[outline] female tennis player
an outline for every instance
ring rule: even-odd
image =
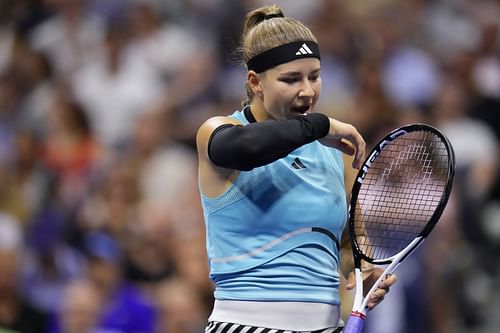
[[[242,39],[242,53],[248,70],[246,84],[248,99],[241,109],[226,117],[212,117],[201,126],[196,137],[199,157],[199,183],[207,233],[207,249],[210,265],[210,277],[215,283],[215,304],[205,332],[341,332],[343,324],[340,316],[339,269],[348,273],[353,269],[350,243],[342,236],[347,219],[347,209],[342,152],[354,156],[352,167],[359,168],[364,161],[365,141],[354,127],[313,111],[321,92],[320,53],[316,38],[301,22],[285,16],[279,6],[261,7],[247,14]],[[369,305],[369,309],[379,303],[396,279],[393,275],[382,282]],[[364,270],[367,286],[373,283],[382,270]],[[340,256],[342,245],[347,248],[346,256]],[[353,288],[352,278],[346,287]]]

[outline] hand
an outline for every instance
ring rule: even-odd
[[[338,149],[349,155],[356,155],[352,163],[352,167],[358,169],[362,166],[364,159],[366,144],[361,134],[357,131],[355,127],[349,124],[330,118],[330,130],[327,136],[319,140],[323,144],[330,147]]]
[[[391,274],[381,281],[378,287],[372,294],[368,303],[367,304],[368,310],[371,310],[383,300],[385,296],[389,291],[390,287],[397,281],[397,275]],[[385,270],[378,268],[374,268],[363,274],[363,290],[366,294],[377,280],[383,272]],[[351,290],[355,288],[355,275],[352,271],[349,276],[348,281],[346,285],[346,290]]]

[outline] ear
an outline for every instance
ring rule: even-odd
[[[253,94],[257,96],[262,96],[262,88],[261,79],[258,74],[255,71],[251,70],[247,72],[247,81],[251,90],[252,90]]]

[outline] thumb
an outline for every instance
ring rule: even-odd
[[[354,272],[350,272],[348,278],[346,285],[346,289],[349,290],[351,290],[355,288],[355,276]]]

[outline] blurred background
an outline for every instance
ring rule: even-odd
[[[391,289],[390,297],[369,316],[366,332],[402,333],[497,332],[500,324],[500,183],[498,175],[500,122],[500,0],[372,0],[368,1],[328,0],[303,1],[217,0],[0,0],[0,331],[38,333],[108,333],[112,332],[201,333],[213,302],[204,247],[204,228],[197,187],[197,163],[193,138],[199,125],[210,116],[228,114],[239,108],[245,97],[245,71],[236,51],[244,15],[249,10],[265,4],[280,3],[286,15],[298,18],[310,26],[319,39],[322,56],[323,91],[318,110],[355,125],[366,138],[369,149],[386,131],[410,122],[426,122],[443,130],[456,148],[457,175],[449,204],[431,239],[398,271],[399,283]],[[344,316],[349,312],[349,294],[345,293]]]

